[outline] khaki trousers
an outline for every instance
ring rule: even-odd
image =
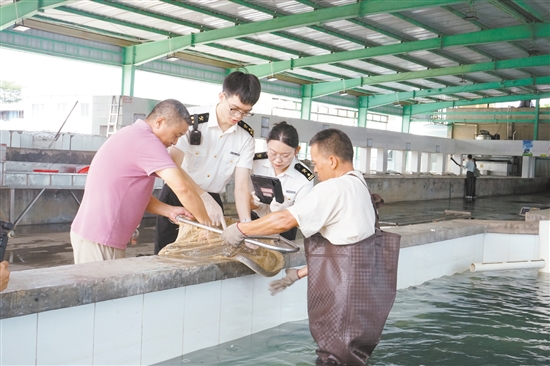
[[[70,233],[71,243],[73,250],[75,264],[109,260],[123,258],[125,258],[125,250],[118,249],[87,240],[83,238],[79,235],[72,231]]]

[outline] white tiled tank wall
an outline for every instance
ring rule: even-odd
[[[272,297],[267,290],[268,283],[273,279],[282,277],[283,272],[273,278],[266,278],[256,275],[218,281],[86,305],[0,320],[0,365],[93,364],[152,364],[267,329],[283,323],[307,318],[307,281],[299,281],[280,294]],[[401,249],[398,273],[398,289],[419,285],[427,280],[468,270],[470,263],[485,261],[535,259],[538,255],[538,235],[479,234],[472,236]]]
[[[0,325],[0,365],[103,365],[108,364],[131,365],[148,365],[179,356],[183,354],[252,334],[288,322],[307,318],[306,297],[306,281],[300,281],[279,295],[272,297],[267,289],[270,278],[254,275],[135,296],[1,320]],[[274,278],[282,278],[281,273]]]

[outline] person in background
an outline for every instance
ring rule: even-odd
[[[476,166],[473,160],[472,159],[472,155],[468,153],[467,157],[468,159],[466,163],[463,167],[467,170],[466,181],[466,189],[465,198],[470,199],[472,199],[475,193],[475,181],[474,172],[476,168]]]
[[[121,258],[125,257],[126,246],[140,222],[145,211],[166,217],[174,221],[181,215],[195,219],[204,225],[211,225],[211,220],[199,195],[174,163],[167,151],[189,128],[190,118],[188,111],[182,103],[176,100],[168,99],[158,103],[144,121],[139,119],[132,125],[122,128],[110,137],[98,150],[91,163],[86,182],[83,199],[72,225],[70,234],[74,255],[75,264]],[[161,202],[152,195],[155,177],[161,177],[174,191],[185,207],[175,207]]]
[[[298,225],[304,236],[307,266],[298,270],[293,268],[287,269],[285,278],[276,282],[278,288],[271,288],[272,293],[283,289],[307,275],[308,279],[308,315],[311,333],[318,345],[317,354],[321,364],[364,364],[379,341],[382,330],[395,298],[397,271],[397,261],[376,263],[369,250],[374,247],[376,215],[369,190],[361,172],[353,170],[353,147],[348,136],[339,129],[327,129],[319,132],[309,141],[314,169],[320,182],[302,199],[286,209],[271,213],[251,222],[233,224],[223,231],[222,238],[228,245],[239,246],[247,236],[260,236],[281,233]],[[377,271],[376,265],[382,266],[384,281],[371,283],[369,280],[371,273]]]
[[[253,192],[252,199],[253,219],[264,216],[269,213],[286,209],[302,199],[310,192],[314,184],[314,174],[301,162],[297,159],[297,155],[300,149],[298,131],[291,125],[287,124],[286,120],[274,125],[267,137],[267,152],[259,153],[254,154],[253,174],[271,177],[276,177],[280,180],[284,197],[283,203],[278,203],[274,198],[270,204],[262,203]],[[296,238],[297,227],[295,227],[280,235],[292,241]]]
[[[4,291],[7,287],[9,282],[10,272],[8,266],[9,268],[9,262],[7,261],[3,261],[1,262],[0,263],[0,292]]]
[[[225,187],[233,175],[235,183],[234,195],[237,213],[241,222],[251,221],[249,178],[255,149],[254,130],[241,119],[254,115],[251,110],[260,97],[261,86],[257,76],[236,71],[230,74],[224,79],[222,90],[218,96],[218,103],[213,106],[190,108],[193,126],[188,133],[181,137],[176,145],[170,148],[169,152],[174,162],[188,174],[208,210],[217,212],[213,217],[214,225],[225,225],[222,200],[219,194],[225,192]],[[176,240],[178,225],[163,217],[157,217],[154,254],[158,254],[162,248]],[[167,184],[162,189],[159,199],[163,202],[173,205],[182,205]]]

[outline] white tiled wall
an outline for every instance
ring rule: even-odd
[[[252,334],[291,321],[307,319],[307,280],[298,281],[277,296],[271,296],[267,289],[269,282],[284,276],[283,272],[274,277],[267,278],[257,275],[212,282],[86,305],[0,320],[0,365],[67,365],[90,364],[147,365],[174,358],[180,355]],[[538,237],[533,235],[480,234],[472,236],[401,249],[398,270],[398,288],[419,285],[427,280],[468,270],[471,263],[488,261],[533,259],[538,257]]]

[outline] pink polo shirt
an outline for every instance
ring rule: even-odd
[[[163,169],[176,167],[162,142],[154,134],[150,126],[142,120],[137,120],[134,124],[123,128],[110,137],[100,148],[92,160],[86,182],[83,199],[71,228],[76,233],[85,239],[119,249],[125,249],[131,237],[141,220],[152,194],[156,172]]]

